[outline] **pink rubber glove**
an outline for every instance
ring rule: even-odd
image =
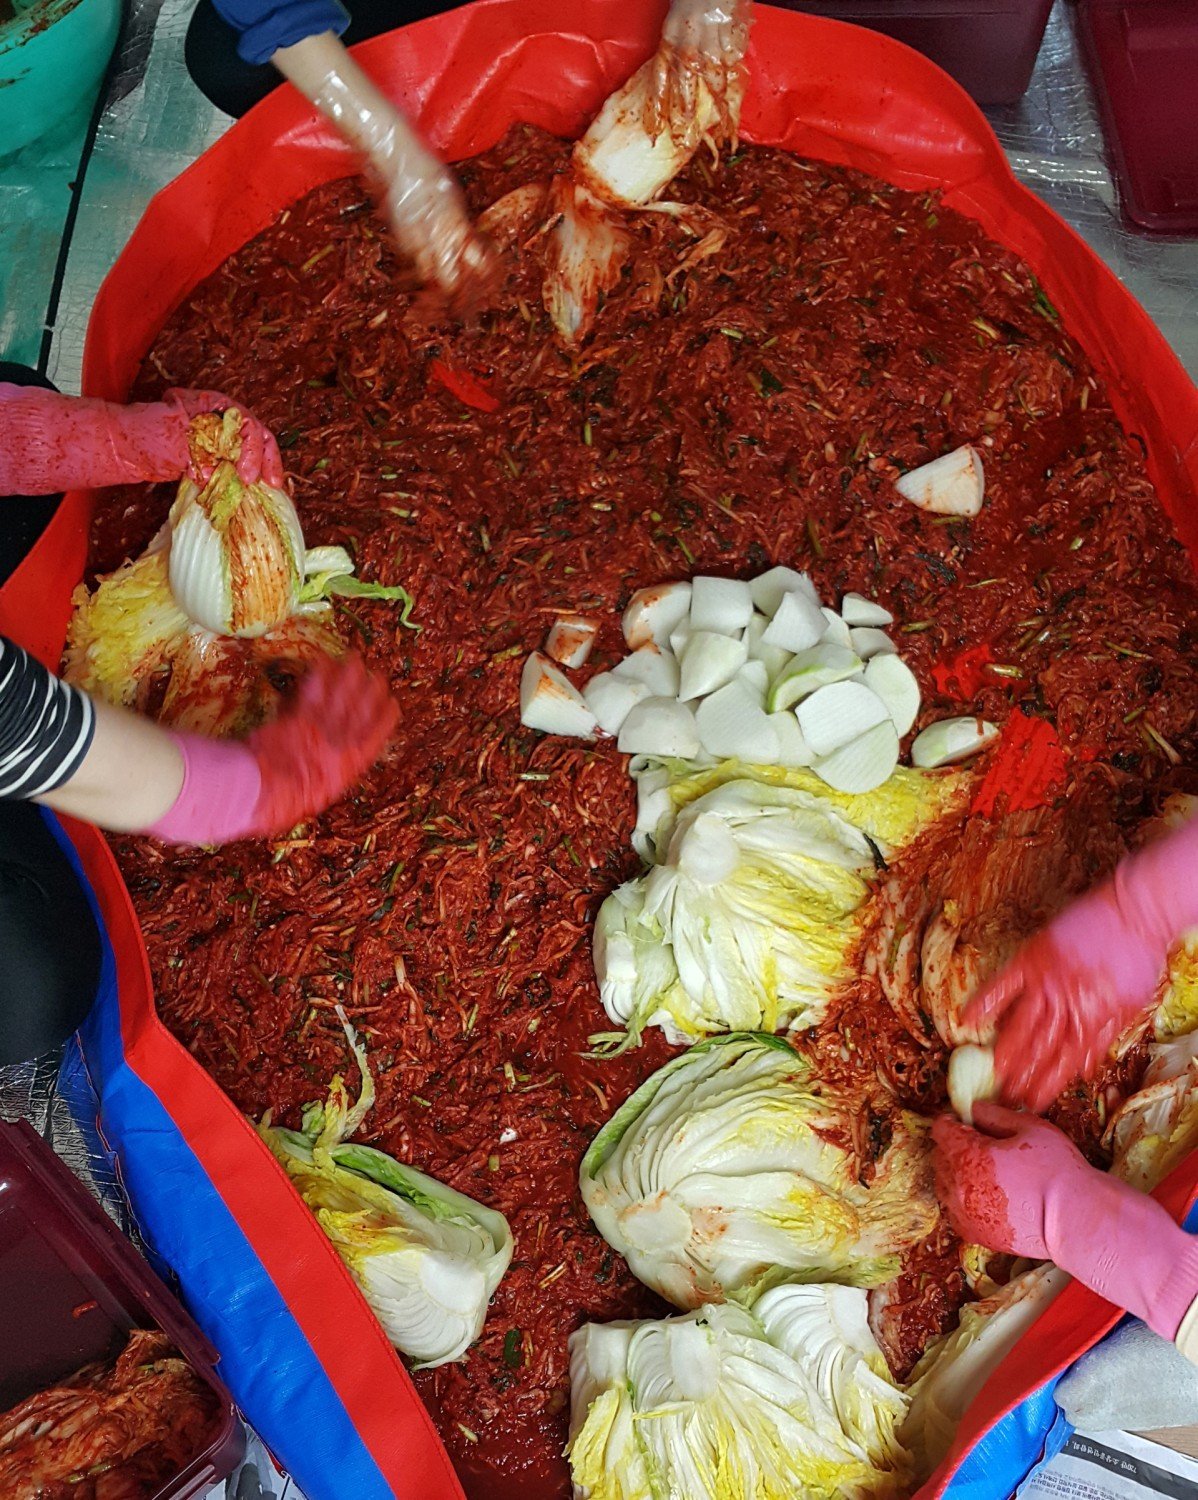
[[[984,1040],[994,1034],[995,1068],[1002,1098],[1040,1112],[1076,1077],[1088,1075],[1105,1056],[1114,1040],[1154,999],[1171,946],[1188,927],[1198,924],[1198,822],[1191,822],[1123,861],[1110,881],[1078,900],[1016,954],[1013,960],[975,996],[963,1014],[964,1025]]]
[[[975,1104],[974,1117],[987,1133],[962,1125],[954,1116],[942,1115],[932,1125],[936,1187],[956,1232],[967,1242],[1037,1260],[1049,1259],[1109,1301],[1139,1317],[1162,1336],[1172,1340],[1198,1292],[1198,1239],[1184,1232],[1155,1200],[1088,1164],[1064,1134],[1045,1120],[993,1104]]]
[[[184,783],[175,804],[146,833],[172,844],[215,845],[247,837],[276,837],[321,812],[337,800],[374,764],[395,729],[399,711],[382,678],[368,670],[355,654],[338,661],[324,660],[307,673],[294,700],[277,719],[252,733],[244,742],[217,741],[194,735],[173,735],[184,757]]]
[[[192,470],[188,427],[193,416],[226,410],[237,404],[218,392],[172,390],[158,403],[124,405],[86,398],[76,398],[41,389],[0,384],[0,494],[46,494],[77,488],[98,488],[117,484],[176,480]],[[250,414],[238,406],[242,416],[241,448],[236,467],[245,482],[262,479],[277,488],[283,484],[283,470],[275,438]],[[210,475],[202,471],[191,475],[203,484]]]

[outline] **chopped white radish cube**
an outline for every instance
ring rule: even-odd
[[[748,624],[753,611],[753,604],[749,584],[740,580],[717,577],[698,576],[693,579],[689,621],[691,630],[733,635],[743,630]]]
[[[779,764],[788,767],[803,767],[810,766],[814,757],[803,735],[794,711],[788,710],[769,714],[769,718],[777,734],[779,746]]]
[[[764,644],[764,634],[770,622],[767,616],[755,611],[746,629],[745,636],[750,661],[759,661],[764,665],[770,678],[776,677],[785,667],[790,659],[790,652],[781,647]]]
[[[759,703],[764,706],[765,697],[769,687],[769,674],[764,663],[750,659],[739,668],[734,679],[741,683],[753,693]]]
[[[692,633],[688,620],[684,620],[684,622],[677,626],[670,632],[669,641],[669,648],[675,656],[680,658]]]
[[[863,671],[863,662],[851,649],[835,644],[822,642],[815,646],[795,654],[773,684],[769,697],[769,707],[771,711],[785,710],[824,686],[855,677]]]
[[[686,645],[681,661],[681,679],[677,694],[685,702],[715,691],[730,681],[747,660],[747,644],[742,640],[709,631],[694,630]]]
[[[816,588],[808,575],[785,566],[776,566],[752,581],[749,586],[753,603],[757,610],[768,616],[774,616],[786,594],[798,591],[804,593],[811,603],[818,605],[820,601]]]
[[[882,606],[855,592],[849,592],[843,597],[840,614],[850,627],[861,626],[870,626],[883,627],[893,624],[893,615]]]
[[[672,652],[650,644],[639,648],[618,663],[612,670],[617,677],[639,681],[647,686],[651,694],[661,696],[676,696],[679,690],[680,676],[678,661]]]
[[[858,681],[841,681],[821,688],[801,702],[795,712],[807,743],[817,757],[827,756],[884,722],[893,729],[887,707],[878,696]]]
[[[921,693],[915,676],[898,655],[880,654],[870,659],[866,666],[863,681],[885,704],[899,736],[905,736],[911,729],[919,712]]]
[[[637,590],[621,618],[625,641],[634,650],[647,644],[666,646],[671,631],[685,619],[690,609],[691,583],[683,581],[658,584]]]
[[[600,627],[597,621],[578,615],[565,615],[557,618],[550,630],[545,647],[545,653],[562,665],[571,668],[579,668],[587,661]]]
[[[637,703],[650,696],[650,689],[642,682],[634,679],[617,677],[611,672],[602,672],[593,677],[583,690],[583,697],[602,731],[611,736],[617,735],[627,715]]]
[[[625,719],[618,737],[618,750],[630,754],[644,754],[669,758],[691,759],[699,753],[700,743],[694,715],[689,707],[668,696],[651,696],[635,705]]]
[[[956,717],[931,724],[917,736],[911,747],[911,761],[916,767],[928,769],[963,761],[982,751],[998,737],[999,731],[995,725],[977,717]]]
[[[900,477],[895,486],[900,495],[921,509],[939,514],[972,517],[981,512],[984,496],[984,472],[980,454],[971,446],[965,445],[926,464]]]
[[[826,642],[847,648],[851,646],[850,626],[836,611],[824,605],[821,610],[826,622],[823,639]]]
[[[784,595],[762,638],[765,644],[796,652],[810,648],[819,642],[827,625],[820,604],[811,600],[803,591],[795,591]]]
[[[738,681],[733,681],[706,698],[698,706],[695,716],[701,744],[709,754],[721,759],[737,759],[752,764],[776,764],[779,758],[780,747],[776,730],[750,689]]]
[[[593,739],[597,725],[596,718],[582,696],[557,667],[540,652],[533,652],[526,661],[522,674],[520,693],[521,722],[527,727],[548,733]]]
[[[898,648],[884,630],[873,627],[854,627],[850,633],[852,648],[864,661],[881,654],[895,654]]]
[[[885,783],[894,772],[899,760],[899,739],[893,724],[888,720],[872,728],[827,756],[818,758],[813,762],[813,770],[829,785],[845,794],[862,794],[873,790]]]

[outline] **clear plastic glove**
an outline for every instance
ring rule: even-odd
[[[278,487],[284,478],[276,439],[249,413],[221,392],[172,390],[158,403],[125,405],[73,397],[42,389],[0,383],[0,494],[44,494],[119,484],[176,480],[189,471],[201,484],[209,476],[195,470],[189,446],[189,429],[192,416],[237,407],[242,417],[238,471],[247,483],[261,478]]]
[[[966,1241],[1034,1260],[1051,1260],[1107,1300],[1133,1313],[1164,1337],[1172,1339],[1198,1293],[1198,1240],[1182,1231],[1155,1200],[1088,1164],[1064,1134],[1046,1121],[992,1104],[977,1104],[973,1115],[982,1130],[968,1128],[949,1114],[937,1118],[932,1129],[937,1190],[956,1232]]]
[[[705,85],[717,109],[723,114],[726,134],[733,135],[739,114],[742,62],[748,42],[752,11],[751,0],[673,0],[663,26],[661,44],[654,60],[646,124],[669,130],[676,140],[689,130],[706,135],[709,127],[701,123],[706,102],[699,99],[699,84]]]
[[[365,157],[400,247],[411,257],[421,278],[440,287],[452,306],[468,305],[485,292],[496,270],[492,251],[470,222],[462,192],[452,173],[428,150],[402,115],[366,76],[333,33],[327,32],[279,50],[272,59],[278,68],[341,132]]]
[[[143,831],[166,842],[189,845],[213,845],[248,837],[273,837],[320,813],[340,798],[371,766],[384,749],[398,722],[398,709],[383,680],[354,655],[340,660],[323,660],[306,675],[293,702],[274,721],[253,732],[244,742],[222,742],[191,735],[172,735],[184,758],[183,789],[168,812]]]
[[[1077,901],[1021,949],[1010,963],[975,996],[963,1014],[963,1026],[984,1040],[994,1037],[995,1070],[1002,1099],[1042,1112],[1070,1081],[1093,1071],[1125,1028],[1154,1000],[1170,948],[1186,929],[1198,922],[1198,822],[1193,822],[1124,860],[1111,880]]]

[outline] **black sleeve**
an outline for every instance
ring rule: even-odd
[[[67,782],[79,768],[91,744],[95,725],[93,705],[87,696],[60,680],[13,642],[0,635],[0,800],[26,800],[45,793]]]

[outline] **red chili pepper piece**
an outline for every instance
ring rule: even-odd
[[[985,674],[985,666],[995,660],[993,648],[988,642],[964,650],[947,663],[938,663],[931,668],[931,675],[935,689],[942,695],[963,700],[972,699],[989,679]]]
[[[487,413],[495,413],[501,409],[501,402],[484,384],[469,372],[451,366],[441,359],[435,357],[429,364],[429,377],[435,380],[466,405]]]
[[[1043,719],[1027,716],[1016,709],[1006,724],[987,771],[972,803],[971,814],[992,818],[1001,798],[1004,812],[1024,811],[1047,805],[1066,780],[1066,763],[1064,753],[1054,727]]]
[[[72,1310],[72,1317],[78,1318],[98,1308],[98,1303],[94,1299],[80,1304]]]

